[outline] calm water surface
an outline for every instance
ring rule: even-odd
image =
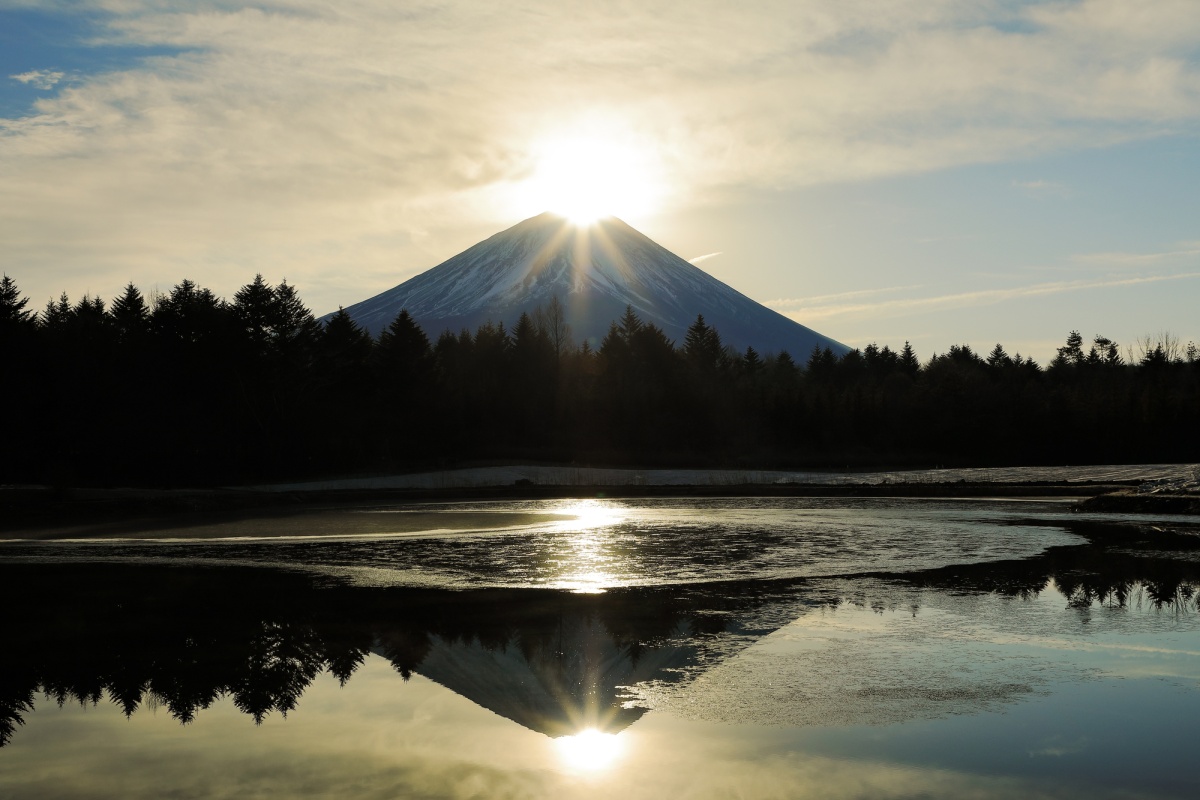
[[[324,539],[307,519],[286,520],[290,539],[239,538],[236,522],[222,541],[180,541],[180,530],[162,530],[158,540],[0,544],[0,579],[6,589],[0,691],[0,797],[962,797],[1195,797],[1200,779],[1190,766],[1200,728],[1200,519],[1073,516],[1065,503],[919,500],[676,500],[558,501],[335,510],[333,514],[480,513],[480,530],[451,533],[439,530]],[[532,526],[487,529],[492,511],[545,512],[564,515]]]

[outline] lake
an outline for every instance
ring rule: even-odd
[[[1082,516],[1061,501],[743,498],[466,503],[315,509],[268,517],[74,529],[54,540],[0,542],[0,578],[7,608],[0,624],[0,797],[424,797],[428,798],[1189,797],[1200,795],[1200,777],[1190,764],[1200,730],[1200,517]]]

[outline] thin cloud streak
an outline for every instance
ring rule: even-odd
[[[782,298],[765,301],[763,305],[777,310],[797,306],[802,307],[806,304],[839,300],[855,297],[860,297],[921,288],[920,284],[909,285],[860,290],[800,298]]]
[[[1071,261],[1088,264],[1100,264],[1120,266],[1124,265],[1139,266],[1173,259],[1200,256],[1200,248],[1151,253],[1105,252],[1073,255]]]
[[[1008,289],[991,289],[929,297],[896,299],[873,303],[802,307],[782,313],[804,324],[817,320],[856,315],[900,314],[936,310],[944,308],[988,305],[1011,300],[1072,292],[1200,278],[1200,272],[1191,273],[1093,281],[1086,280],[1046,283]]]
[[[694,265],[698,265],[702,263],[718,256],[723,255],[723,251],[718,251],[688,259],[688,262]]]

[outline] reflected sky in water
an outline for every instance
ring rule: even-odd
[[[773,501],[607,503],[579,503],[574,519],[542,524],[538,544],[525,532],[432,539],[413,553],[392,542],[364,545],[364,557],[393,578],[371,582],[343,567],[348,543],[287,551],[315,555],[301,572],[268,568],[267,545],[192,546],[200,555],[149,563],[148,545],[62,546],[73,559],[90,552],[139,561],[50,564],[45,546],[10,548],[0,576],[15,597],[0,627],[9,655],[0,666],[0,711],[19,717],[0,753],[0,795],[16,797],[623,797],[1193,797],[1200,789],[1192,763],[1196,719],[1200,718],[1200,566],[1191,522],[1102,523],[1044,504],[833,502],[781,507]],[[506,588],[469,588],[494,562],[533,570],[505,575]],[[394,585],[419,563],[450,579],[440,587]],[[441,566],[455,542],[462,564]],[[85,607],[67,598],[67,586],[89,598]],[[731,549],[728,567],[716,555]]]

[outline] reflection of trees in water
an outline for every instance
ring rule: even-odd
[[[0,568],[0,577],[11,590],[0,632],[6,657],[0,665],[0,745],[8,741],[39,693],[60,704],[96,705],[108,699],[128,716],[144,705],[162,707],[184,724],[225,696],[258,722],[273,711],[286,715],[317,677],[327,671],[344,684],[372,652],[381,653],[405,679],[420,667],[435,640],[452,645],[477,643],[488,651],[516,648],[526,660],[573,657],[559,648],[564,619],[589,622],[635,664],[643,650],[680,635],[695,635],[723,624],[711,615],[695,615],[692,603],[662,590],[583,595],[525,590],[436,591],[313,586],[308,577],[266,570],[142,568],[107,565],[8,565]]]
[[[703,652],[715,633],[734,629],[743,645],[796,617],[803,607],[850,601],[880,609],[918,611],[909,593],[901,599],[863,595],[862,582],[835,593],[801,582],[736,583],[615,590],[596,596],[537,590],[446,591],[315,586],[307,576],[264,570],[216,568],[149,568],[114,565],[7,565],[0,565],[0,579],[9,590],[0,626],[0,746],[9,741],[40,693],[55,702],[94,705],[108,699],[129,716],[145,704],[164,707],[183,724],[223,697],[259,722],[271,712],[288,713],[316,678],[327,671],[344,684],[372,652],[381,653],[405,679],[417,671],[435,646],[477,645],[487,651],[515,650],[529,663],[574,664],[588,655],[563,651],[564,624],[598,627],[611,648],[636,666],[643,654],[656,647],[690,645],[704,663],[730,655],[729,647]],[[1037,558],[950,567],[902,575],[873,575],[893,583],[950,592],[984,592],[1031,599],[1054,583],[1073,607],[1151,608],[1178,613],[1200,612],[1200,564],[1173,556],[1172,550],[1193,549],[1194,540],[1139,528],[1075,526],[1094,544],[1054,548]],[[671,669],[660,680],[685,680],[685,671]]]
[[[896,577],[900,582],[929,588],[993,593],[1027,599],[1037,597],[1052,584],[1067,598],[1069,607],[1083,609],[1096,605],[1186,613],[1200,612],[1200,564],[1190,557],[1200,550],[1200,537],[1186,531],[1166,530],[1146,525],[1101,523],[1087,521],[1070,523],[1067,528],[1091,540],[1091,545],[1053,547],[1037,558],[945,567]]]

